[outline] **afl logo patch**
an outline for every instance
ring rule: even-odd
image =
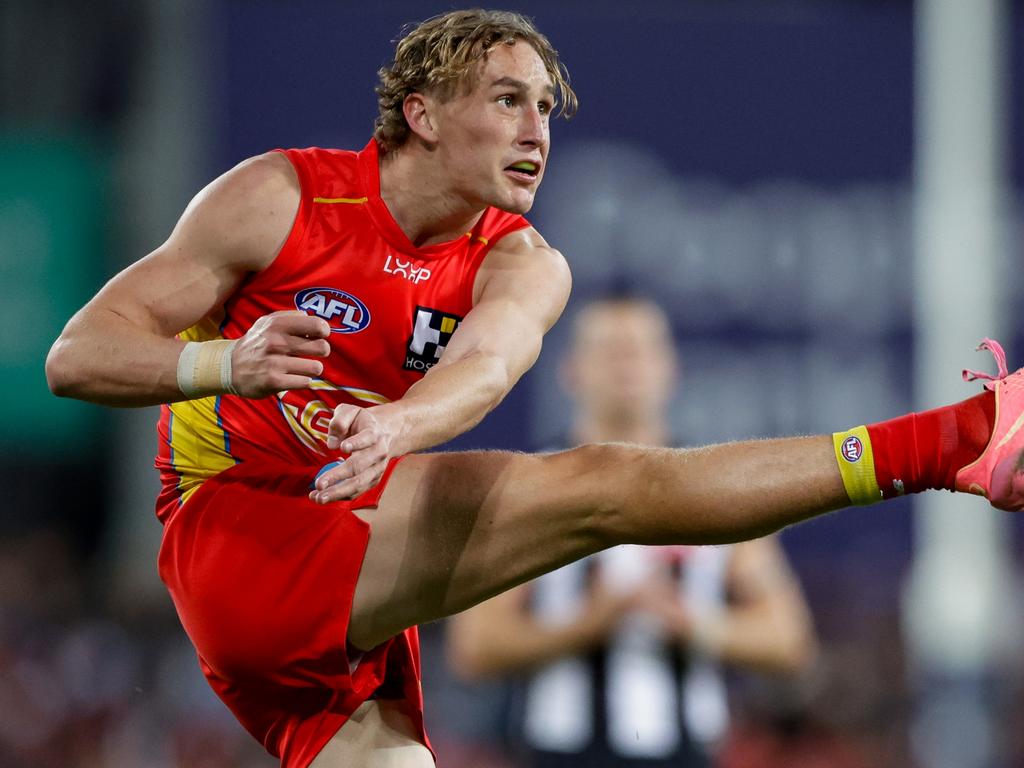
[[[842,454],[847,461],[851,463],[855,463],[860,460],[863,454],[863,445],[861,440],[855,436],[850,436],[845,439],[842,444],[841,449]]]
[[[326,287],[307,288],[295,295],[295,304],[297,308],[324,319],[330,324],[332,332],[348,334],[364,330],[370,323],[370,312],[363,302],[351,294],[337,289]]]

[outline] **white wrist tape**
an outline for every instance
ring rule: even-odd
[[[186,397],[193,398],[226,393],[239,394],[232,383],[232,371],[231,354],[238,340],[228,340],[220,339],[201,342],[188,342],[180,354],[177,367],[177,382],[180,389]]]

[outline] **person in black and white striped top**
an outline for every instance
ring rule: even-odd
[[[457,671],[470,679],[528,674],[522,704],[521,738],[535,768],[563,766],[705,766],[729,722],[720,664],[779,674],[793,674],[806,667],[815,654],[815,636],[804,598],[776,539],[770,537],[725,547],[663,547],[619,546],[569,565],[475,607],[449,623],[449,654]],[[678,380],[678,357],[666,316],[654,303],[633,298],[611,298],[590,303],[577,314],[572,346],[562,371],[564,382],[576,405],[576,417],[568,444],[621,441],[653,445],[673,445],[667,412]]]

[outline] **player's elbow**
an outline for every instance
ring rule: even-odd
[[[51,393],[59,397],[74,397],[78,390],[78,378],[76,374],[76,367],[73,363],[71,351],[67,342],[62,336],[52,345],[45,362],[45,372],[47,383]]]
[[[66,328],[50,348],[45,363],[45,374],[49,390],[54,396],[92,401],[100,371],[96,366],[95,355],[89,352],[90,348],[74,331]]]

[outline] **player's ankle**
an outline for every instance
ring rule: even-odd
[[[988,391],[949,406],[919,413],[913,413],[883,422],[837,433],[833,437],[839,469],[852,504],[868,504],[883,499],[931,489],[953,490],[957,471],[976,460],[987,445],[995,419],[994,395]]]
[[[883,496],[878,485],[874,462],[874,452],[872,442],[867,427],[863,425],[833,434],[833,444],[838,465],[847,495],[851,504],[858,505],[872,504],[882,500]]]

